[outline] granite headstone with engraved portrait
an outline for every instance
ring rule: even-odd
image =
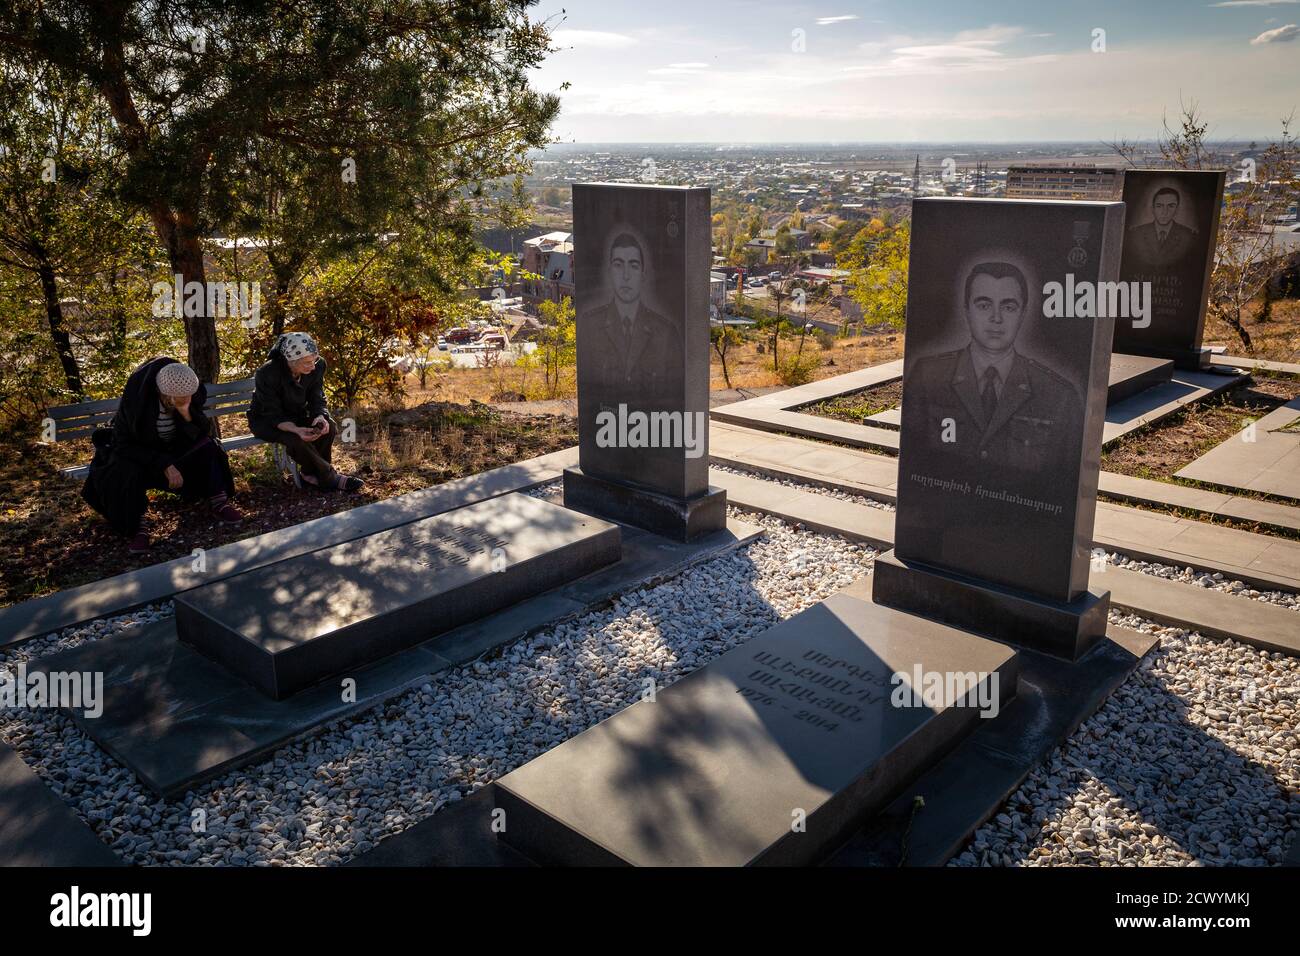
[[[1116,352],[1173,359],[1180,368],[1201,368],[1208,360],[1202,342],[1208,291],[1225,182],[1224,171],[1134,169],[1125,172],[1123,198],[1128,208],[1119,276],[1123,282],[1150,283],[1150,316],[1136,321],[1121,319],[1116,322],[1113,345]]]
[[[1121,203],[964,199],[920,199],[913,206],[896,535],[896,556],[1059,602],[1072,601],[1086,589],[1106,396],[1113,317],[1096,315],[1095,297],[1082,294],[1090,285],[1115,280],[1124,208]]]
[[[579,468],[565,471],[566,504],[684,538],[725,525],[725,492],[708,486],[709,272],[711,257],[710,193],[708,188],[619,184],[575,184],[573,188],[579,437]]]

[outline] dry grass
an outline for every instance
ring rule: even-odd
[[[1268,376],[1256,373],[1252,381],[1208,399],[1194,403],[1150,426],[1128,434],[1103,452],[1101,467],[1106,471],[1154,480],[1172,480],[1175,473],[1224,441],[1229,440],[1250,422],[1254,421],[1300,394],[1300,379],[1283,376]]]
[[[1254,347],[1251,357],[1273,361],[1293,363],[1300,362],[1300,300],[1282,300],[1273,303],[1270,320],[1260,323],[1255,318],[1261,310],[1261,302],[1253,302],[1253,310],[1245,325]],[[1243,356],[1247,355],[1238,335],[1225,325],[1207,317],[1204,345],[1223,345],[1231,355]]]

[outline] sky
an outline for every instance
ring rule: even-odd
[[[1300,0],[1077,0],[852,0],[814,4],[777,0],[541,0],[532,15],[549,23],[557,49],[532,77],[536,88],[560,94],[563,110],[553,132],[565,142],[926,142],[1101,141],[1152,139],[1160,130],[1163,115],[1178,116],[1181,103],[1197,103],[1215,140],[1277,138],[1282,118],[1293,114],[1300,126]]]

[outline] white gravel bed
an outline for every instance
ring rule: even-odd
[[[1241,581],[1225,577],[1223,573],[1198,571],[1190,567],[1178,567],[1143,561],[1112,552],[1107,554],[1107,561],[1112,565],[1171,580],[1175,580],[1201,587],[1269,603],[1300,611],[1300,598],[1295,593],[1277,590],[1261,591],[1245,584]]]
[[[884,502],[859,494],[788,478],[780,478],[744,469],[714,464],[710,468],[727,473],[768,481],[782,486],[815,493],[839,500],[859,504],[880,510],[892,512],[896,510],[894,504]]]
[[[1024,782],[950,866],[1139,865],[1145,866],[1276,865],[1300,825],[1300,729],[1296,724],[1300,694],[1300,659],[1151,624],[1130,615],[1111,613],[1112,622],[1161,635],[1161,644],[1095,713]]]
[[[660,586],[629,592],[611,606],[513,644],[485,660],[446,671],[419,688],[208,784],[177,802],[156,799],[62,714],[39,710],[0,711],[0,735],[128,862],[140,864],[312,865],[341,863],[634,702],[652,680],[660,689],[777,622],[844,588],[869,568],[875,551],[834,536],[801,531],[772,518],[732,509],[734,517],[763,526],[766,538],[698,565]],[[1162,636],[1162,646],[984,825],[952,865],[1133,864],[1181,865],[1277,863],[1290,830],[1300,828],[1300,748],[1297,725],[1300,660],[1168,628],[1113,610],[1111,621]],[[36,639],[0,654],[2,667],[112,635],[134,623],[170,616],[170,601]],[[1295,608],[1295,594],[1256,591],[1236,581],[1112,555],[1115,565]],[[890,510],[878,501],[794,481],[782,484]],[[557,480],[527,492],[550,500],[561,494]],[[195,832],[191,823],[202,815],[207,831]]]
[[[1238,580],[1228,578],[1220,572],[1201,572],[1188,567],[1178,567],[1139,560],[1114,552],[1108,552],[1107,562],[1115,566],[1167,579],[1179,581],[1300,611],[1300,596],[1294,593],[1280,590],[1260,591]],[[760,473],[728,466],[713,465],[717,470],[773,482],[783,486],[892,512],[896,511],[896,506],[861,495],[787,478],[774,478]]]
[[[138,864],[308,865],[341,863],[634,702],[653,681],[660,689],[757,633],[842,589],[868,570],[874,550],[836,537],[797,531],[773,518],[737,515],[766,529],[766,538],[707,561],[658,586],[627,593],[613,605],[511,645],[496,656],[438,674],[423,686],[359,716],[330,725],[321,734],[278,750],[270,760],[233,772],[174,803],[155,798],[62,714],[42,709],[0,713],[0,734],[126,861]],[[52,639],[61,646],[103,636],[114,628],[107,624],[26,644],[47,653]],[[202,816],[205,830],[196,834],[191,822]]]

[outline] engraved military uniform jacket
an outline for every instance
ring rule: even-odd
[[[1125,252],[1130,258],[1130,262],[1141,270],[1162,271],[1188,265],[1185,259],[1196,245],[1197,233],[1177,222],[1171,222],[1164,243],[1159,241],[1156,222],[1152,221],[1129,229],[1125,237]]]
[[[907,384],[903,409],[903,429],[921,431],[929,453],[967,459],[991,466],[1033,471],[1073,464],[1081,450],[1068,444],[1081,435],[1082,406],[1073,385],[1049,369],[1017,352],[990,420],[985,420],[981,391],[968,348],[919,359]]]
[[[634,408],[659,407],[671,398],[665,391],[673,384],[665,378],[670,368],[670,350],[675,340],[680,341],[669,320],[639,303],[630,341],[625,332],[622,317],[615,303],[611,302],[592,312],[587,321],[595,326],[600,345],[594,353],[600,356],[599,380],[602,386],[601,396],[615,397]]]

